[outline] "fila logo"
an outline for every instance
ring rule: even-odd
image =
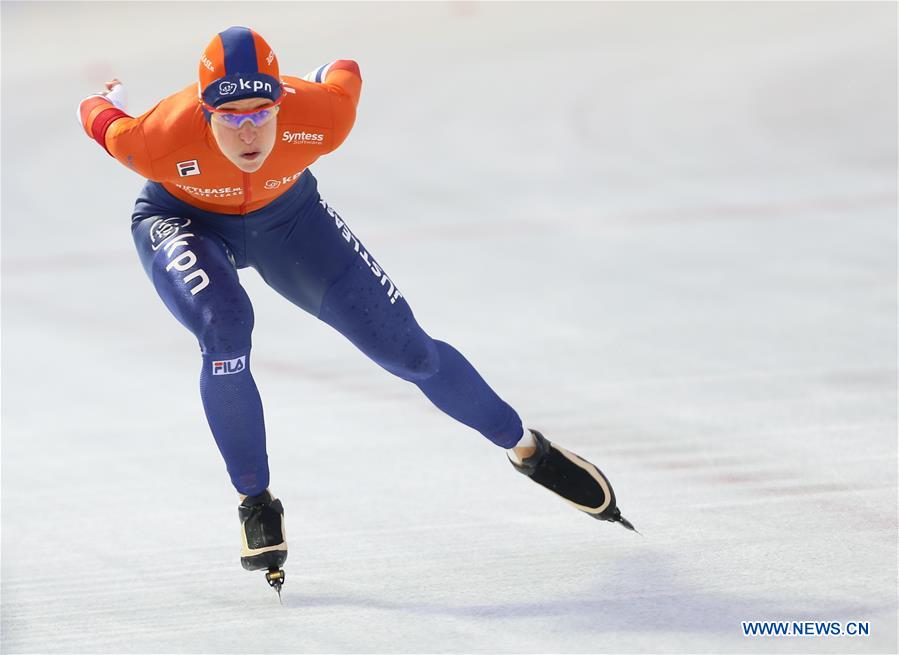
[[[235,359],[214,361],[212,362],[213,370],[213,375],[226,375],[235,374],[245,370],[246,366],[245,362],[246,356],[242,356]]]
[[[197,160],[188,160],[190,161],[178,162],[176,165],[180,176],[183,177],[199,175],[200,171]]]

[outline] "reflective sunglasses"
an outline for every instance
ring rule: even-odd
[[[272,121],[277,114],[277,108],[280,104],[284,96],[273,103],[264,107],[255,109],[249,111],[227,110],[216,109],[203,102],[203,106],[211,115],[211,119],[226,127],[237,130],[248,120],[256,128],[261,127]]]

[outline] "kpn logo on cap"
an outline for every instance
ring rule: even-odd
[[[274,102],[282,95],[278,63],[273,51],[264,39],[257,32],[245,27],[231,27],[216,35],[208,45],[201,56],[199,67],[199,88],[202,101],[213,107],[231,101],[257,97],[266,98]]]

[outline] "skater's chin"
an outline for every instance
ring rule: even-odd
[[[255,172],[261,168],[265,160],[261,152],[256,152],[254,153],[242,154],[239,158],[231,160],[238,168],[244,172],[251,173]]]

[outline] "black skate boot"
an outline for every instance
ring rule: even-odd
[[[531,430],[537,443],[535,453],[518,463],[510,457],[510,462],[520,472],[561,497],[577,509],[597,519],[619,523],[629,530],[635,530],[632,524],[623,517],[616,505],[615,494],[609,481],[596,466],[574,454],[548,441],[539,431]]]
[[[266,579],[279,595],[285,576],[282,567],[287,557],[287,546],[284,528],[284,512],[281,500],[275,499],[268,490],[258,495],[245,497],[238,509],[242,530],[241,564],[247,571],[267,570]]]

